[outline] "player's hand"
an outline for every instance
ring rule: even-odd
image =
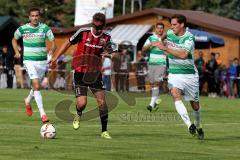
[[[53,51],[51,49],[50,51],[49,49],[48,54],[52,56],[53,55]]]
[[[55,68],[57,65],[57,59],[53,58],[48,62],[48,63],[50,67],[51,68]]]
[[[155,41],[154,46],[159,48],[160,49],[165,51],[166,50],[166,46],[161,42],[156,42]]]
[[[18,59],[22,56],[21,55],[19,52],[15,54],[14,57]]]

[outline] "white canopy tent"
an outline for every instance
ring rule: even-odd
[[[112,38],[113,43],[117,44],[117,46],[122,43],[124,42],[128,42],[133,46],[134,50],[134,62],[136,59],[137,45],[139,41],[143,36],[145,34],[152,28],[152,25],[131,25],[125,24],[127,25],[118,25],[112,30],[111,30],[110,34]]]

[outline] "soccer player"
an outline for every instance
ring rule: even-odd
[[[40,10],[37,8],[31,8],[29,12],[29,18],[30,22],[26,24],[21,26],[15,31],[14,36],[12,40],[12,45],[14,49],[16,58],[20,58],[20,53],[18,49],[18,44],[17,40],[19,40],[22,36],[23,40],[24,51],[23,54],[23,63],[31,81],[32,88],[30,91],[28,96],[24,100],[27,115],[30,116],[32,115],[32,108],[30,104],[31,100],[34,98],[38,107],[40,114],[42,122],[45,123],[49,121],[49,120],[44,110],[41,92],[40,91],[41,82],[43,79],[48,66],[47,59],[48,54],[52,55],[56,49],[56,45],[55,43],[54,36],[50,28],[45,24],[40,22]],[[46,48],[46,38],[51,42],[51,48],[49,49]]]
[[[72,45],[77,44],[77,49],[73,56],[72,65],[74,72],[74,85],[76,100],[76,113],[75,117],[73,121],[73,127],[76,131],[80,126],[80,121],[82,113],[85,108],[87,104],[87,92],[89,88],[96,98],[99,109],[99,113],[101,121],[102,126],[102,130],[101,137],[108,139],[111,139],[111,137],[107,131],[108,115],[108,109],[105,98],[105,92],[103,86],[101,71],[102,67],[102,55],[106,47],[107,49],[107,44],[111,44],[111,37],[107,33],[103,32],[105,25],[105,15],[101,13],[97,13],[93,15],[92,27],[88,28],[80,28],[70,39],[66,41],[57,53],[53,58],[51,64],[54,65],[57,59],[60,55],[64,54],[67,49]],[[111,47],[108,48],[111,50]]]
[[[194,64],[194,56],[193,58],[194,50],[194,36],[190,32],[186,30],[186,16],[176,14],[171,19],[171,29],[167,30],[166,41],[166,47],[161,43],[157,44],[159,48],[165,51],[168,56],[169,60],[169,68],[168,85],[174,100],[176,109],[179,114],[187,126],[189,131],[192,135],[196,135],[196,131],[199,139],[204,139],[204,133],[201,125],[201,121],[200,110],[201,110],[199,102],[199,78],[197,70]],[[195,123],[191,123],[187,110],[183,103],[181,99],[181,94],[184,93],[185,100],[189,101],[194,111]]]
[[[162,23],[157,23],[155,26],[155,33],[147,39],[143,47],[142,52],[143,53],[149,52],[148,69],[148,77],[150,82],[152,95],[151,98],[150,104],[147,107],[147,109],[151,112],[152,110],[156,111],[158,109],[159,97],[159,87],[161,80],[162,80],[166,70],[166,55],[165,55],[163,50],[160,49],[156,46],[157,42],[161,42],[161,36],[163,35],[164,31],[164,24]]]

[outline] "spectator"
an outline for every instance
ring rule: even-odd
[[[211,97],[216,97],[216,90],[215,75],[215,70],[216,70],[218,65],[217,64],[216,58],[215,57],[215,53],[212,52],[211,54],[211,58],[208,62],[206,66],[206,73],[208,85],[208,92],[209,92],[208,96]]]
[[[116,92],[120,91],[119,90],[120,74],[121,60],[120,53],[113,53],[112,59],[113,65],[114,76],[115,88]]]
[[[104,55],[103,60],[103,65],[102,70],[103,80],[104,86],[106,91],[111,91],[111,78],[112,62],[110,56],[111,55]]]
[[[138,90],[145,91],[145,78],[147,74],[147,62],[143,56],[142,57],[142,52],[140,51],[138,51],[137,56],[136,72],[137,82]]]
[[[201,95],[202,93],[202,89],[204,84],[206,80],[205,74],[205,70],[206,64],[203,57],[203,52],[201,51],[199,51],[199,55],[198,59],[195,60],[195,64],[197,68],[199,75],[199,89]]]
[[[125,90],[128,91],[129,91],[129,84],[128,80],[129,74],[129,67],[130,57],[128,53],[127,49],[124,49],[120,54],[121,63],[120,70],[120,78],[119,76],[120,84],[120,91],[124,92]]]
[[[221,65],[218,65],[218,66],[214,73],[214,77],[216,90],[217,95],[220,95],[221,93],[221,82],[220,78],[221,74]]]
[[[238,60],[237,71],[237,96],[240,97],[240,63]]]
[[[58,58],[58,60],[57,65],[58,63],[58,67],[57,70],[58,68],[58,73],[59,73],[61,77],[65,77],[65,75],[66,63],[64,61],[64,57],[66,56],[62,55]]]
[[[53,86],[56,90],[57,89],[64,90],[65,88],[65,79],[60,75],[62,74],[57,74],[57,77]]]
[[[14,69],[14,54],[12,50],[5,45],[4,45],[2,49],[2,63],[4,70],[4,72],[7,76],[7,88],[11,88],[13,87],[13,83]]]
[[[234,88],[234,84],[238,85],[237,84],[237,70],[238,62],[238,58],[234,58],[233,62],[232,63],[229,68],[229,77],[230,75],[229,84],[229,92],[230,90],[229,98],[233,99],[234,98],[235,98]]]
[[[220,77],[221,85],[220,89],[221,88],[220,94],[221,96],[225,96],[228,97],[229,93],[228,84],[229,78],[228,67],[227,69],[226,65],[222,65],[221,68]]]

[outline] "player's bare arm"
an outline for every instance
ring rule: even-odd
[[[150,50],[148,49],[152,46],[150,45],[146,45],[148,46],[144,46],[142,49],[142,54],[143,54],[148,50]]]
[[[52,55],[52,57],[57,48],[55,40],[51,40],[53,41],[50,41],[51,46],[48,52],[48,54]]]
[[[18,49],[18,43],[16,39],[14,37],[12,40],[12,44],[15,54],[14,58],[15,57],[16,58],[20,58],[21,56],[21,55]]]
[[[71,44],[68,39],[61,47],[57,53],[55,54],[50,63],[51,66],[55,66],[54,65],[59,57],[64,54],[71,45]]]
[[[158,47],[166,52],[164,53],[166,54],[170,54],[174,56],[175,57],[182,59],[186,59],[188,57],[189,53],[190,52],[184,49],[174,50],[163,45],[163,43],[158,43],[157,46]]]
[[[149,47],[157,47],[162,43],[160,42],[151,42],[150,44],[143,47],[142,50],[142,55],[145,55],[143,54],[151,48]]]
[[[164,40],[167,36],[167,32],[163,32],[162,36],[161,34],[161,39]]]

